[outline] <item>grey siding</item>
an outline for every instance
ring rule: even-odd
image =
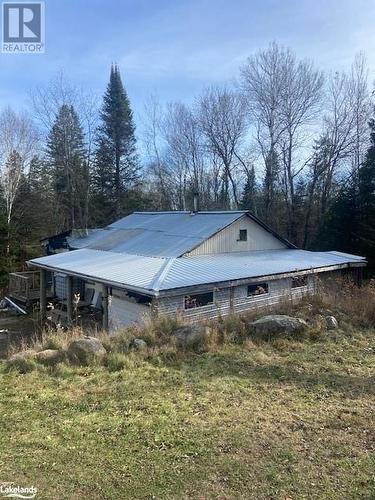
[[[247,216],[245,215],[201,244],[195,249],[188,253],[188,255],[196,255],[213,254],[231,252],[237,252],[281,249],[286,248],[285,244]],[[247,241],[238,241],[240,229],[247,229]]]
[[[267,282],[269,286],[268,293],[257,297],[247,297],[247,284],[235,287],[233,287],[233,312],[240,313],[277,304],[286,300],[300,299],[304,295],[315,292],[315,275],[308,275],[308,285],[300,288],[291,289],[291,284],[292,278],[287,278],[271,280],[264,280],[261,282]],[[230,314],[231,310],[231,289],[229,288],[214,289],[214,304],[201,307],[194,309],[184,310],[184,295],[159,298],[157,308],[158,313],[162,315],[172,315],[177,314],[181,315],[184,320],[191,322],[198,321],[207,318],[215,318]],[[249,281],[249,283],[257,283],[257,281]]]

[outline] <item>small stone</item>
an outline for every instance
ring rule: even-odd
[[[139,338],[135,338],[132,342],[131,345],[134,349],[139,350],[144,350],[146,347],[147,349],[147,344],[143,339]]]
[[[251,323],[251,327],[252,326],[256,334],[271,336],[275,334],[284,333],[288,334],[293,333],[298,333],[302,332],[308,328],[307,322],[302,319],[285,315],[269,315],[261,318]]]
[[[205,347],[209,339],[210,333],[209,327],[202,325],[196,324],[198,325],[184,325],[175,329],[172,335],[178,347],[187,348],[197,349],[201,349]]]
[[[337,319],[333,316],[326,316],[325,320],[326,322],[326,326],[328,330],[334,330],[338,328],[339,327]]]
[[[53,366],[63,361],[65,354],[64,352],[60,350],[51,349],[47,349],[36,353],[35,358],[38,362],[44,365],[49,366]]]
[[[95,362],[99,363],[103,361],[107,353],[107,352],[100,340],[94,337],[86,336],[86,337],[74,340],[70,343],[67,350],[68,356],[72,361],[75,361],[85,365]]]
[[[17,370],[21,373],[26,373],[30,371],[34,368],[35,364],[34,358],[35,360],[36,351],[30,349],[16,353],[9,357],[7,361],[7,365],[9,368],[13,368]]]

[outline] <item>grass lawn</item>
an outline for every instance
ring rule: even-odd
[[[219,498],[274,499],[340,499],[375,498],[375,422],[374,409],[375,339],[373,331],[327,335],[316,341],[279,340],[254,344],[248,341],[241,345],[226,345],[213,352],[187,355],[181,359],[160,355],[144,360],[140,354],[131,355],[124,369],[112,373],[106,367],[71,368],[64,365],[54,373],[43,367],[27,374],[1,372],[0,413],[0,481],[38,488],[37,499]]]

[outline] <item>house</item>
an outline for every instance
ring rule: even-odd
[[[363,257],[336,252],[314,252],[298,249],[248,211],[173,211],[169,212],[136,212],[113,223],[105,228],[92,231],[87,235],[66,235],[67,249],[56,254],[30,260],[28,264],[40,269],[40,304],[42,319],[46,313],[46,283],[52,278],[55,296],[66,305],[66,317],[68,324],[72,319],[75,299],[101,311],[104,328],[114,331],[121,326],[140,321],[150,314],[180,314],[188,321],[211,318],[274,304],[286,299],[300,297],[315,290],[318,279],[344,272],[359,275],[366,262]]]

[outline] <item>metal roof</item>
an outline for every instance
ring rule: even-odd
[[[228,254],[203,255],[174,258],[168,258],[141,256],[132,254],[86,249],[81,249],[31,260],[30,264],[40,267],[64,272],[75,275],[86,277],[115,286],[141,289],[156,294],[160,291],[192,286],[245,279],[277,274],[290,273],[306,270],[312,270],[326,267],[350,264],[366,263],[365,258],[338,252],[315,252],[293,249],[287,249],[266,251],[240,252]]]
[[[70,248],[74,249],[85,248],[158,257],[177,257],[194,248],[214,234],[246,214],[246,211],[213,212],[175,212],[136,212],[112,224],[106,228],[90,234],[86,238],[67,237]]]
[[[130,229],[142,229],[155,231],[159,231],[164,234],[205,239],[216,233],[216,232],[230,224],[245,214],[247,211],[207,212],[177,212],[172,211],[168,212],[136,212],[113,223],[109,227],[113,228]]]
[[[279,274],[288,273],[352,263],[365,262],[363,257],[341,254],[337,252],[315,252],[293,249],[274,250],[230,253],[224,254],[191,256],[175,259],[159,289],[164,290],[210,283],[230,281]]]
[[[145,289],[152,289],[152,282],[159,271],[165,263],[165,259],[134,255],[87,249],[81,249],[52,255],[31,260],[30,263],[35,266],[93,279],[105,283],[122,286],[126,285],[130,288]]]

